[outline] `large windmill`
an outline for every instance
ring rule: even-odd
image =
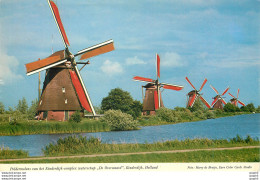
[[[71,114],[78,110],[82,111],[86,110],[96,116],[96,114],[87,91],[76,64],[89,64],[89,62],[76,62],[75,57],[79,56],[81,61],[89,58],[95,56],[114,50],[113,40],[109,40],[100,44],[95,45],[91,47],[84,49],[73,55],[68,48],[70,45],[61,20],[58,9],[56,5],[52,0],[48,0],[49,5],[55,21],[57,25],[63,41],[65,49],[54,53],[50,56],[44,59],[40,60],[30,63],[26,64],[27,75],[31,75],[41,71],[46,70],[46,74],[41,96],[39,100],[38,110],[39,116],[42,119],[67,120]]]
[[[187,108],[190,107],[192,107],[197,99],[199,97],[204,104],[209,108],[211,108],[211,107],[207,101],[203,98],[201,93],[200,93],[207,81],[206,77],[205,79],[201,86],[199,90],[198,91],[186,76],[186,79],[191,86],[192,86],[194,90],[190,91],[187,95],[188,97]]]
[[[237,97],[233,96],[231,93],[227,93],[232,97],[234,97],[230,100],[231,104],[232,104],[236,106],[238,106],[238,103],[242,105],[243,106],[245,106],[245,104],[238,99],[239,94],[240,90],[238,89],[237,93]]]
[[[220,93],[211,85],[209,86],[215,91],[217,95],[212,99],[214,99],[211,105],[214,109],[223,109],[223,104],[226,105],[226,103],[224,99],[223,98],[225,97],[223,97],[229,89],[229,87],[225,89],[225,90],[222,94],[218,94]]]
[[[138,76],[135,76],[132,80],[144,82],[149,83],[144,86],[141,87],[143,87],[147,90],[145,92],[145,96],[143,99],[143,113],[144,115],[148,113],[146,112],[149,112],[149,114],[155,114],[155,110],[159,109],[160,107],[164,107],[161,95],[161,91],[160,88],[174,90],[178,91],[184,88],[183,87],[183,86],[169,84],[167,83],[159,83],[160,73],[160,58],[158,54],[156,54],[156,80],[151,79]]]

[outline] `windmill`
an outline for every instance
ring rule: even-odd
[[[237,97],[233,96],[231,93],[227,93],[232,97],[234,97],[230,100],[231,104],[232,104],[236,106],[238,106],[238,103],[242,105],[243,106],[245,106],[245,104],[238,99],[239,93],[240,90],[238,89],[237,93]]]
[[[145,97],[143,99],[143,114],[146,115],[148,111],[149,113],[150,114],[155,114],[155,110],[159,109],[160,107],[164,107],[161,95],[161,91],[160,88],[174,90],[178,91],[184,88],[183,87],[183,86],[169,84],[167,83],[159,83],[160,73],[160,58],[158,54],[156,54],[156,80],[151,79],[138,76],[135,76],[132,80],[144,82],[149,83],[144,86],[141,87],[146,89],[145,93]]]
[[[201,86],[199,90],[198,91],[186,76],[186,79],[191,86],[192,86],[194,90],[190,91],[187,95],[188,97],[187,108],[190,107],[191,107],[195,104],[193,103],[197,100],[198,96],[204,104],[209,108],[211,108],[211,107],[207,101],[203,98],[201,93],[200,93],[207,81],[206,77],[205,79]]]
[[[54,18],[62,38],[65,48],[64,50],[58,51],[54,53],[48,57],[31,63],[26,64],[26,73],[28,76],[41,71],[46,70],[46,73],[42,91],[38,106],[38,111],[40,119],[68,120],[70,115],[77,111],[77,110],[82,111],[86,110],[96,116],[96,114],[87,91],[80,74],[78,69],[77,64],[89,64],[89,61],[85,62],[76,62],[75,57],[79,56],[81,61],[89,58],[95,56],[114,50],[113,40],[109,40],[107,41],[82,50],[77,53],[73,55],[69,50],[68,46],[70,46],[69,42],[62,23],[59,13],[58,8],[52,0],[48,0],[49,5]]]
[[[215,91],[217,95],[212,99],[214,99],[211,105],[214,109],[223,109],[223,104],[226,105],[226,103],[224,99],[223,98],[225,97],[223,97],[229,89],[229,87],[225,89],[225,90],[222,94],[218,94],[220,93],[211,85],[209,86]]]

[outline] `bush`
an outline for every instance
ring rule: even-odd
[[[69,136],[67,137],[58,139],[57,143],[55,144],[50,143],[49,145],[45,146],[42,150],[44,154],[44,155],[48,156],[59,155],[69,154],[84,153],[88,153],[94,150],[94,151],[98,151],[100,149],[101,141],[100,139],[92,137],[88,138],[81,136]]]
[[[137,129],[137,121],[133,119],[133,118],[130,114],[124,113],[120,110],[109,110],[105,112],[104,116],[100,118],[100,121],[103,122],[107,123],[110,127],[112,131],[113,131],[132,130]]]
[[[206,114],[207,119],[215,119],[216,117],[215,113],[211,111],[207,111]]]
[[[175,111],[170,109],[165,108],[161,108],[157,110],[156,111],[156,116],[160,118],[161,120],[169,122],[177,122],[181,119],[180,118],[179,114]]]
[[[186,120],[192,120],[194,116],[193,114],[189,109],[185,108],[175,108],[175,110],[179,115],[181,118],[181,119]]]
[[[234,105],[230,103],[228,103],[224,106],[223,110],[226,112],[238,112],[241,110],[239,108]]]
[[[201,110],[198,110],[194,112],[194,115],[200,119],[207,119],[207,117],[205,113]]]
[[[72,114],[69,120],[70,122],[74,122],[78,123],[81,122],[81,118],[82,120],[81,116],[80,111],[76,111],[76,112]]]
[[[10,119],[10,120],[9,124],[14,125],[15,125],[19,122],[18,121],[26,120],[26,118],[27,120],[26,115],[23,114],[19,111],[15,111],[11,114]]]

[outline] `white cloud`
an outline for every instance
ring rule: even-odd
[[[10,83],[16,80],[24,78],[22,76],[22,75],[17,74],[16,70],[17,70],[19,63],[19,61],[13,56],[9,56],[4,49],[4,48],[1,47],[0,50],[0,58],[1,56],[0,63],[0,85],[3,85],[7,83]]]
[[[123,72],[123,69],[121,65],[119,65],[121,64],[117,62],[113,62],[109,60],[106,60],[101,67],[101,70],[105,73],[111,76],[117,74],[119,74]]]
[[[126,59],[126,64],[129,65],[144,64],[148,64],[146,62],[140,59],[136,56],[135,57],[129,58]]]
[[[163,56],[162,54],[161,60],[161,64],[162,66],[171,67],[178,67],[185,66],[186,64],[186,62],[182,59],[180,55],[174,52],[169,52],[165,53]]]

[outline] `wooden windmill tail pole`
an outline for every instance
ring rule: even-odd
[[[41,82],[40,77],[41,79],[40,75],[40,71],[38,74],[38,101],[40,101],[41,93]],[[40,60],[40,59],[41,58],[37,59]]]
[[[157,83],[157,87],[158,101],[158,107],[159,109],[161,105],[160,102],[160,91],[158,81]]]
[[[161,105],[160,102],[160,91],[159,84],[160,70],[160,59],[158,54],[156,52],[156,75],[157,79],[156,84],[157,88],[158,100],[158,107],[159,109]]]
[[[144,96],[143,89],[143,85],[142,87],[142,101],[144,101]]]

